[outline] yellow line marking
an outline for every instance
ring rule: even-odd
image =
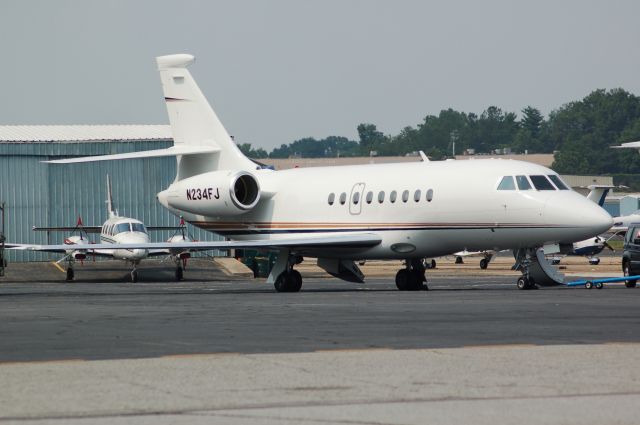
[[[57,269],[63,273],[67,273],[66,272],[57,262],[51,262],[51,264],[57,268]]]
[[[461,348],[467,349],[471,348],[472,349],[480,349],[503,348],[522,348],[537,347],[540,345],[535,344],[524,343],[520,344],[500,344],[490,345],[492,344],[484,345],[465,345]]]
[[[81,358],[70,358],[68,359],[63,359],[41,360],[18,360],[0,361],[0,366],[6,366],[22,364],[33,364],[56,363],[62,363],[83,362],[87,362],[87,359]]]
[[[205,353],[183,354],[176,354],[160,356],[159,358],[168,359],[192,358],[196,358],[200,357],[203,358],[207,357],[228,356],[238,356],[242,354],[238,352],[215,352],[213,353]]]
[[[365,352],[388,351],[395,351],[395,348],[383,347],[374,347],[372,348],[346,348],[326,349],[322,349],[314,350],[315,353],[321,353],[342,352],[360,352],[367,351]]]

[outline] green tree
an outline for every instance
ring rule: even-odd
[[[639,136],[640,98],[621,89],[615,89],[608,91],[600,89],[593,92],[580,101],[572,102],[551,113],[549,120],[550,134],[553,145],[558,152],[555,156],[552,167],[558,172],[567,173],[603,174],[612,173],[622,173],[639,169],[640,165],[638,155],[630,155],[631,151],[611,149],[610,146],[626,141],[626,137]]]

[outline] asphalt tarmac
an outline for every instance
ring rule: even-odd
[[[188,423],[444,423],[636,423],[640,410],[635,401],[640,393],[640,374],[634,360],[640,350],[640,290],[613,283],[602,290],[559,287],[517,291],[513,273],[487,270],[454,275],[444,270],[430,276],[430,291],[398,292],[391,277],[373,277],[362,285],[307,275],[301,293],[277,293],[262,280],[230,277],[202,265],[188,271],[186,281],[176,283],[161,264],[142,270],[140,283],[125,282],[126,269],[111,270],[97,277],[77,272],[78,281],[68,283],[49,273],[21,271],[0,282],[0,423]]]
[[[335,349],[383,348],[401,349],[457,347],[498,344],[577,344],[623,342],[640,342],[640,291],[613,284],[602,290],[575,288],[545,288],[535,291],[518,291],[511,276],[447,277],[432,278],[429,291],[399,292],[389,278],[376,278],[360,285],[329,279],[307,278],[300,293],[278,293],[261,280],[194,282],[126,282],[21,283],[0,285],[0,361],[139,358],[181,354],[217,353],[285,353]]]

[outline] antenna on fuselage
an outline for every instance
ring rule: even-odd
[[[112,199],[111,180],[109,175],[107,173],[107,200],[108,218],[118,217],[118,213],[117,210],[114,210],[113,205]]]

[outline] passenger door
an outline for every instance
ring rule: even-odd
[[[349,200],[349,210],[351,215],[357,215],[361,213],[362,206],[363,200],[363,195],[365,184],[363,183],[357,183],[353,186]]]

